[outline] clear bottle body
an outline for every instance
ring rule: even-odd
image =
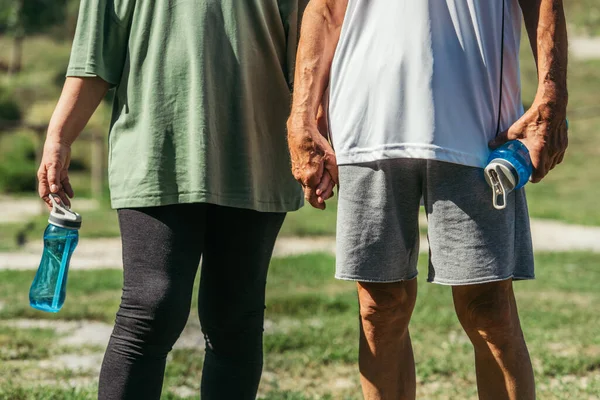
[[[43,239],[44,243],[44,249],[41,261],[37,272],[31,286],[29,294],[30,304],[33,308],[49,312],[58,312],[63,306],[66,296],[66,288],[70,259],[78,243],[79,236],[77,229],[69,229],[57,226],[53,224],[49,224],[45,230]]]

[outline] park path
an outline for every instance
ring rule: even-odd
[[[569,49],[571,56],[572,56],[578,59],[600,59],[600,37],[573,37],[569,39]]]
[[[600,253],[600,227],[594,227],[573,225],[555,221],[537,220],[531,220],[533,242],[535,251],[587,251]],[[118,238],[109,239],[95,239],[81,240],[70,265],[74,269],[122,268],[121,253],[121,244]],[[277,240],[273,256],[280,257],[318,252],[322,253],[335,254],[335,239],[331,237],[281,237]],[[23,250],[16,252],[0,252],[0,269],[15,269],[24,270],[37,268],[42,248],[41,242],[31,242]],[[426,253],[428,249],[427,238],[422,236],[420,250]]]
[[[18,223],[40,215],[41,212],[46,209],[44,205],[39,199],[31,197],[26,197],[22,198],[3,195],[0,194],[0,224]],[[77,211],[84,211],[93,210],[98,208],[98,202],[90,199],[77,199]]]

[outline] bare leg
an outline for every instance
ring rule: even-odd
[[[392,283],[358,283],[358,292],[360,307],[360,322],[361,330],[359,352],[359,363],[364,399],[369,400],[408,400],[415,399],[416,393],[416,384],[414,360],[408,326],[415,304],[417,292],[417,280]]]
[[[455,308],[459,319],[474,347],[475,354],[477,381],[479,396],[480,400],[530,400],[535,399],[535,387],[533,371],[529,355],[521,328],[512,285],[512,280],[475,285],[453,287],[453,293]]]

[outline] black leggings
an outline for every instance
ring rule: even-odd
[[[135,209],[118,210],[123,246],[124,281],[122,298],[115,325],[102,366],[99,385],[99,400],[147,399],[160,399],[167,355],[183,330],[190,312],[193,284],[201,257],[202,263],[198,307],[200,321],[206,341],[206,351],[201,382],[201,399],[236,400],[255,399],[262,371],[263,356],[262,342],[266,276],[275,240],[285,217],[285,213],[266,213],[206,204],[189,204]]]

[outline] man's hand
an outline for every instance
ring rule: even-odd
[[[327,140],[319,131],[315,122],[296,121],[291,117],[288,123],[288,142],[291,158],[293,175],[303,188],[306,200],[314,207],[320,209],[326,209],[325,201],[333,196],[333,189],[338,181],[338,172],[336,159],[333,149]]]
[[[50,194],[57,194],[60,198],[62,203],[70,207],[70,200],[74,195],[68,176],[68,169],[70,162],[71,154],[71,150],[70,146],[58,142],[47,140],[44,147],[41,164],[37,174],[39,184],[38,191],[41,198],[45,201],[49,208],[52,208],[52,203],[49,197]]]
[[[568,144],[566,120],[566,111],[568,99],[567,84],[567,69],[568,57],[567,32],[562,0],[519,0],[538,73],[538,90],[532,106],[517,122],[490,143],[490,147],[494,148],[509,140],[520,139],[529,150],[533,166],[531,182],[538,182],[544,178],[549,171],[562,161]]]
[[[562,162],[568,143],[566,120],[566,99],[554,101],[536,101],[527,112],[506,131],[501,133],[489,144],[492,149],[497,148],[509,140],[519,139],[525,144],[529,151],[533,165],[532,182],[536,183],[540,181],[558,164]]]
[[[333,189],[338,180],[337,162],[332,147],[327,139],[326,105],[322,102],[329,97],[325,95],[328,84],[331,65],[340,34],[347,6],[348,0],[310,0],[304,13],[297,55],[291,116],[288,121],[288,142],[292,164],[293,175],[303,186],[306,200],[315,208],[326,209],[325,201],[333,195]]]

